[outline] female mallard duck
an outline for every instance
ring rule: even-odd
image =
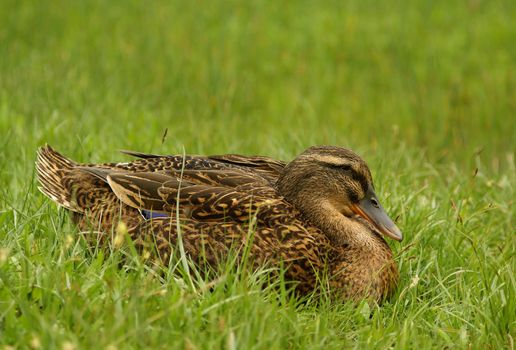
[[[401,232],[387,215],[380,204],[374,191],[371,174],[365,162],[351,150],[332,146],[318,146],[309,148],[288,164],[266,157],[249,157],[237,155],[207,156],[156,155],[131,152],[124,153],[141,158],[133,162],[96,164],[80,164],[67,159],[46,145],[38,151],[37,168],[41,191],[56,202],[73,212],[75,221],[81,230],[96,230],[107,233],[122,220],[127,226],[128,232],[139,248],[145,247],[151,236],[162,260],[167,262],[177,239],[177,228],[181,227],[181,235],[185,250],[196,262],[205,261],[214,265],[234,246],[241,246],[250,241],[249,253],[255,265],[284,263],[286,279],[297,282],[296,290],[303,294],[315,289],[319,275],[327,271],[332,292],[345,299],[371,298],[380,302],[390,295],[396,287],[399,276],[391,250],[380,234],[401,241]]]

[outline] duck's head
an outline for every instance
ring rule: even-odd
[[[278,191],[312,221],[319,226],[324,226],[325,221],[335,221],[347,219],[354,222],[358,216],[365,220],[373,226],[382,234],[397,241],[402,241],[402,233],[389,217],[382,206],[375,192],[370,170],[364,160],[351,150],[343,148],[330,146],[315,146],[309,148],[286,166],[277,183]],[[337,237],[337,240],[345,241],[346,237]],[[343,232],[342,234],[352,235],[354,232]]]

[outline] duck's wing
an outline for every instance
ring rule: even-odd
[[[277,160],[269,157],[257,156],[246,156],[234,154],[227,154],[225,155],[221,155],[209,156],[208,158],[228,165],[243,168],[257,173],[272,183],[275,183],[282,172],[287,163],[283,161]]]
[[[205,222],[209,221],[222,222],[229,220],[241,222],[247,222],[255,216],[262,222],[275,221],[288,221],[288,215],[295,215],[295,211],[289,203],[284,200],[268,182],[259,175],[243,171],[227,170],[208,170],[200,171],[194,170],[151,172],[138,172],[134,173],[125,171],[91,167],[85,167],[84,170],[106,181],[114,193],[125,205],[148,212],[152,212],[172,216],[178,211],[182,217]]]
[[[222,170],[231,169],[242,170],[252,172],[264,178],[270,183],[275,183],[278,177],[285,167],[286,162],[267,157],[259,156],[246,156],[233,154],[206,156],[188,155],[184,157],[181,155],[162,155],[152,154],[130,151],[121,151],[122,153],[142,159],[129,163],[104,164],[112,167],[121,168],[132,171],[148,171],[175,170],[185,169],[190,170]]]

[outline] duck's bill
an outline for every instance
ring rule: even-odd
[[[352,205],[351,207],[354,212],[368,221],[372,224],[384,235],[397,241],[401,241],[403,238],[402,233],[386,213],[377,198],[374,190],[370,187],[364,199],[363,199],[357,204]]]

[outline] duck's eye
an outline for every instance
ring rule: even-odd
[[[372,204],[375,208],[379,208],[379,203],[377,199],[373,197],[370,199]]]

